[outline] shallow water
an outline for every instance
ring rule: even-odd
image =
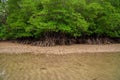
[[[41,54],[37,55],[31,54],[0,54],[0,80],[120,80],[120,53],[86,53],[84,54],[72,54],[64,55],[46,54]]]

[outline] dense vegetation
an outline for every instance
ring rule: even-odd
[[[9,39],[24,39],[28,38],[37,39],[37,40],[43,38],[59,38],[57,39],[66,38],[75,38],[73,39],[80,38],[87,38],[91,37],[96,38],[106,37],[111,38],[120,38],[120,0],[73,0],[9,0],[6,2],[1,2],[0,5],[0,39],[4,40]]]

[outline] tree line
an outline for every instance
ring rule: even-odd
[[[35,39],[39,39],[39,38],[56,34],[59,34],[56,36],[68,36],[76,38],[79,37],[103,37],[116,38],[120,38],[120,0],[8,0],[8,1],[0,3],[0,39],[6,40],[7,39],[12,39],[29,38],[31,37]]]

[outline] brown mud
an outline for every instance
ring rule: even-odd
[[[99,52],[120,52],[120,44],[110,44],[102,45],[104,44],[99,45],[95,45],[81,44],[68,45],[54,46],[49,47],[33,46],[25,44],[14,43],[6,41],[2,42],[0,42],[0,53],[13,53],[11,54],[16,53],[18,54],[23,53],[29,53],[38,54],[42,53],[49,54],[60,54],[75,53],[92,53],[96,52],[94,53]]]

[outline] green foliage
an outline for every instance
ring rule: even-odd
[[[5,31],[5,28],[6,21],[7,13],[7,4],[5,3],[0,3],[0,40],[3,39],[5,39],[4,35],[5,36],[6,29]]]
[[[120,0],[115,0],[117,1],[111,0],[104,0],[106,1],[100,0],[8,0],[8,2],[4,3],[0,3],[0,38],[3,39],[13,39],[31,37],[38,38],[42,36],[43,34],[51,32],[68,34],[74,37],[78,37],[87,35],[88,36],[93,36],[97,37],[99,36],[116,37],[120,37],[120,7]]]
[[[87,31],[88,25],[88,24],[81,15],[75,12],[72,8],[70,4],[71,4],[71,2],[62,0],[56,1],[57,0],[53,1],[51,0],[46,4],[44,5],[45,9],[40,12],[37,13],[32,16],[30,20],[30,24],[31,24],[35,27],[37,31],[35,31],[36,33],[34,34],[39,33],[39,35],[41,31],[41,33],[50,32],[59,32],[73,35],[74,36],[81,36],[81,33]]]
[[[109,2],[104,2],[106,3],[102,4],[103,8],[103,11],[101,11],[102,13],[100,17],[96,20],[98,28],[97,31],[96,29],[97,34],[104,35],[111,37],[120,37],[120,32],[119,34],[120,30],[120,23],[119,25],[120,21],[120,13],[116,11],[115,7],[110,4]]]
[[[10,9],[7,21],[8,25],[9,23],[10,31],[12,31],[12,35],[15,35],[11,38],[16,38],[29,37],[33,36],[30,30],[28,30],[30,26],[30,24],[28,23],[30,16],[32,16],[33,13],[37,12],[38,7],[38,3],[37,5],[35,0],[23,0],[19,1],[21,0],[18,1],[14,0],[16,1],[12,0],[9,0],[8,3],[9,5],[10,3],[9,7]],[[16,6],[13,4],[16,3]],[[15,10],[12,9],[13,7],[14,9]]]
[[[89,24],[89,28],[88,31],[89,35],[95,35],[95,32],[98,27],[96,21],[101,15],[103,8],[99,3],[91,3],[88,5],[87,6],[84,13],[86,14],[82,14],[85,16],[86,21],[88,21],[90,25]]]

